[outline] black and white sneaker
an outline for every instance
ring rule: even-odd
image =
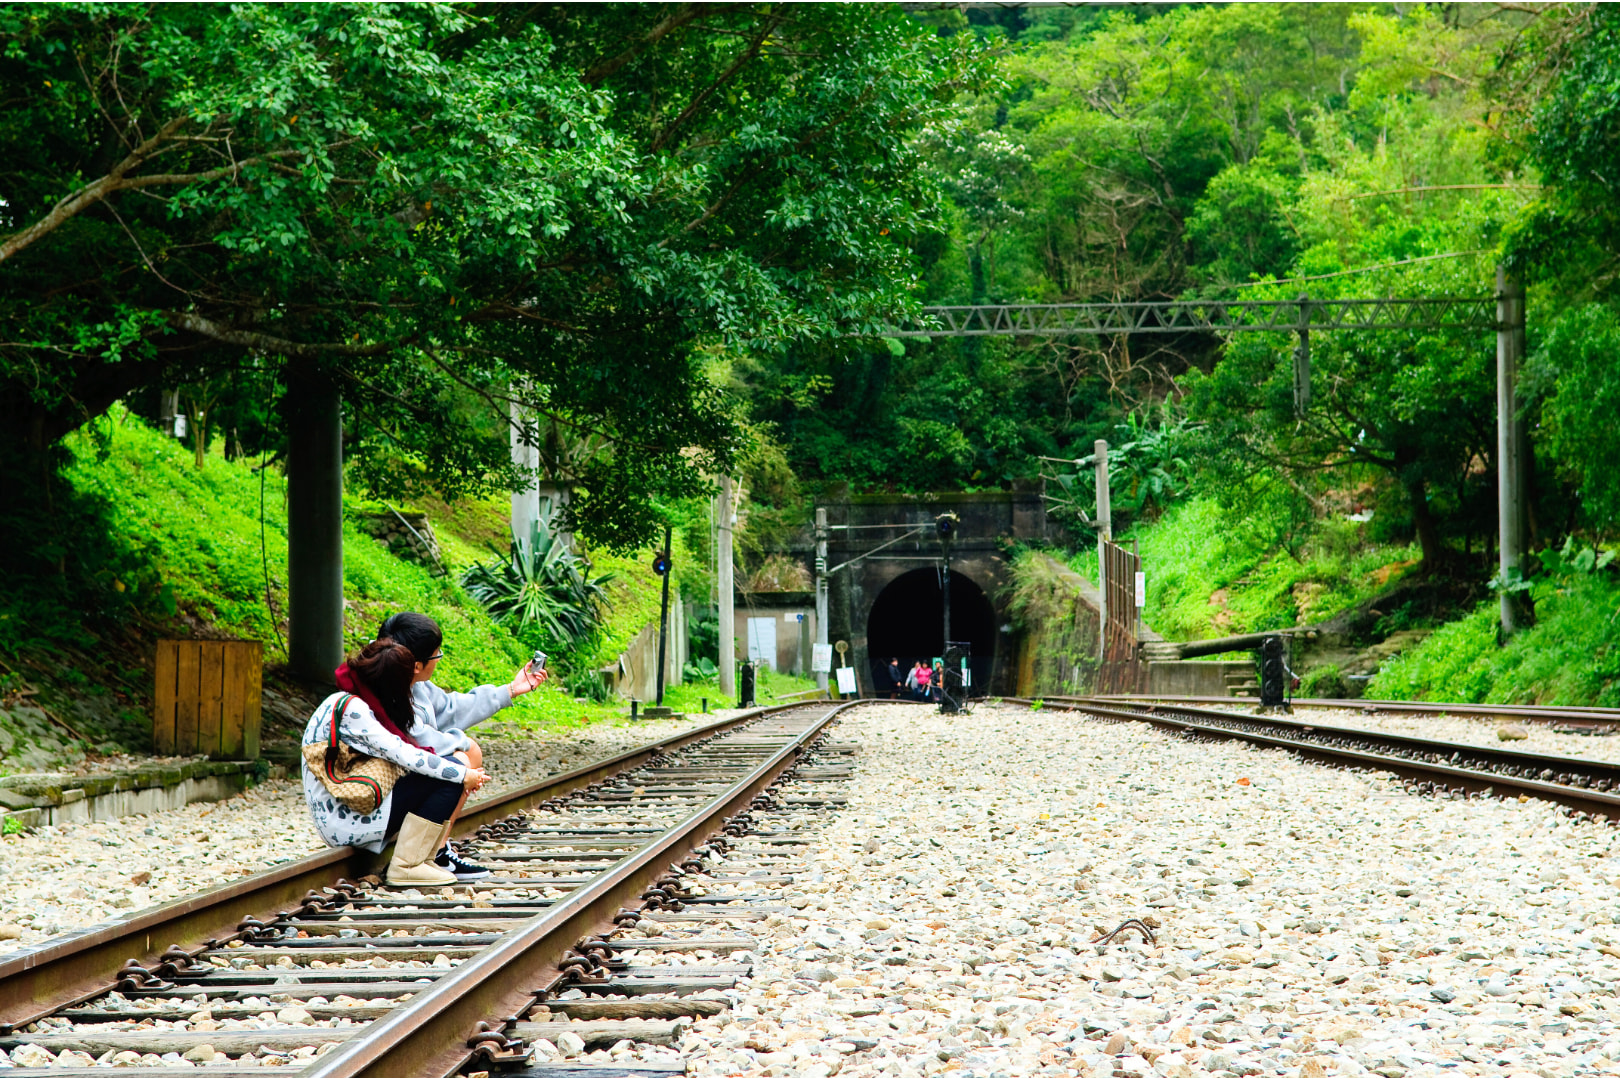
[[[459,855],[448,843],[436,856],[435,863],[439,867],[452,872],[459,881],[466,882],[478,881],[490,876],[492,872],[490,869],[471,863]]]

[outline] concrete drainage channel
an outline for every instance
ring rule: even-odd
[[[678,1045],[688,1021],[725,1010],[728,990],[751,972],[751,923],[793,910],[772,895],[790,882],[805,844],[804,817],[840,804],[857,748],[822,739],[844,706],[820,703],[784,709],[647,756],[621,772],[482,827],[465,848],[496,874],[473,885],[432,891],[387,889],[371,877],[310,891],[296,908],[240,921],[233,936],[123,966],[110,993],[105,987],[0,1032],[14,1075],[100,1075],[107,1065],[137,1067],[143,1076],[179,1075],[205,1063],[211,1075],[366,1075],[659,1076],[685,1073]]]

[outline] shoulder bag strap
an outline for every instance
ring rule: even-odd
[[[335,754],[339,747],[339,722],[346,709],[349,702],[353,700],[354,695],[346,694],[334,707],[330,719],[328,748],[330,752]]]

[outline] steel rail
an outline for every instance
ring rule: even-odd
[[[388,851],[376,854],[346,846],[309,855],[231,883],[163,904],[19,951],[0,956],[0,1034],[6,1034],[62,1008],[104,994],[115,987],[113,976],[128,959],[151,961],[171,943],[230,939],[241,919],[296,905],[307,893],[343,879],[357,880],[386,863]],[[586,787],[610,775],[638,765],[664,752],[796,706],[784,705],[756,709],[683,732],[496,795],[466,809],[457,824],[466,831]]]
[[[1172,733],[1231,739],[1292,751],[1310,759],[1389,772],[1407,778],[1473,793],[1514,793],[1553,801],[1591,815],[1620,820],[1620,764],[1349,728],[1330,727],[1281,717],[1231,713],[1173,704],[1149,705],[1078,698],[1042,699],[1042,707],[1081,712],[1111,720],[1146,723]],[[1550,771],[1554,778],[1576,776],[1609,784],[1609,791],[1541,778]],[[1462,764],[1468,760],[1536,770],[1532,777]],[[1373,746],[1445,758],[1439,762],[1377,751]],[[1252,729],[1266,727],[1274,728],[1276,734]],[[1357,745],[1334,745],[1328,738]],[[1033,704],[1032,699],[1002,699]]]
[[[1402,713],[1525,720],[1537,723],[1567,723],[1620,726],[1620,709],[1599,707],[1564,706],[1499,705],[1435,702],[1412,702],[1378,699],[1331,699],[1295,698],[1289,703],[1296,707],[1350,711],[1366,714]],[[1253,704],[1254,699],[1208,696],[1131,694],[1117,695],[1064,696],[1062,700],[1096,700],[1130,702],[1159,702],[1213,704]]]
[[[534,998],[536,983],[555,978],[563,954],[581,940],[609,926],[622,903],[637,897],[661,874],[714,833],[787,770],[841,712],[861,702],[851,701],[837,704],[744,777],[679,823],[545,911],[501,938],[368,1027],[360,1035],[317,1060],[303,1075],[314,1077],[448,1075],[468,1059],[467,1039],[475,1034],[479,1021],[520,1015]]]

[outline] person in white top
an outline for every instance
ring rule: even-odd
[[[438,754],[413,735],[419,727],[411,710],[410,689],[414,658],[408,647],[385,638],[368,643],[334,673],[341,689],[327,698],[312,714],[302,738],[305,746],[327,746],[335,725],[337,737],[356,751],[394,763],[405,770],[374,810],[366,814],[347,807],[328,791],[306,761],[302,768],[303,787],[316,829],[329,846],[351,845],[379,853],[391,835],[399,837],[385,875],[390,886],[449,885],[458,880],[454,872],[435,864],[435,854],[465,793],[478,790],[489,778],[483,770]]]
[[[431,617],[415,612],[401,612],[387,618],[378,629],[378,639],[389,638],[409,648],[415,659],[411,692],[412,705],[418,724],[414,734],[418,742],[478,770],[483,766],[482,750],[467,729],[511,705],[516,698],[537,688],[548,677],[545,669],[535,670],[525,664],[507,685],[484,684],[464,693],[445,691],[433,682],[439,660],[443,659],[441,627]],[[455,873],[459,881],[473,881],[490,875],[487,869],[468,862],[458,854],[447,838],[436,858],[437,864]],[[467,798],[465,791],[453,815],[458,817]]]

